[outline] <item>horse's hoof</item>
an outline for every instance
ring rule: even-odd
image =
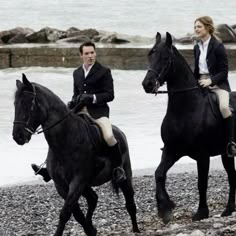
[[[133,227],[133,233],[141,233],[141,231],[137,228],[134,229]]]
[[[171,211],[159,212],[158,211],[158,215],[162,220],[164,224],[168,224],[171,220],[173,217],[172,211],[170,210]]]
[[[208,208],[201,208],[203,209],[198,209],[198,211],[193,215],[192,220],[193,221],[199,221],[203,219],[205,219],[209,217],[209,212]]]
[[[232,214],[235,210],[235,208],[233,209],[226,208],[221,215],[221,217],[224,217],[232,215]]]
[[[166,224],[170,222],[173,216],[172,211],[175,207],[175,203],[173,201],[169,200],[167,204],[162,205],[162,207],[158,207],[158,216],[162,219],[164,224]],[[160,203],[159,205],[161,205]]]

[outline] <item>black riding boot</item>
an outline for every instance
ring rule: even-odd
[[[47,182],[49,182],[51,179],[51,177],[50,177],[46,168],[43,168],[35,164],[31,164],[31,166],[35,173],[35,175],[39,175],[38,174],[42,176],[44,181]]]
[[[126,180],[126,175],[124,170],[122,166],[122,161],[121,156],[122,156],[119,145],[117,142],[114,146],[111,146],[109,147],[110,151],[110,155],[112,159],[112,166],[113,168],[112,177],[115,183],[120,183]]]
[[[236,156],[236,145],[234,141],[234,119],[232,115],[231,116],[225,119],[224,120],[226,136],[228,141],[226,152],[229,157],[233,157]]]

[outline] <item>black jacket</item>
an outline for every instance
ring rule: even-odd
[[[228,79],[228,62],[226,52],[223,44],[217,40],[214,36],[212,36],[209,42],[206,60],[211,80],[212,80],[212,85],[216,85],[225,90],[230,91],[230,87]],[[198,67],[199,61],[200,51],[199,46],[197,43],[194,47],[194,57],[195,61],[194,74],[196,79],[200,79],[199,69],[199,65]]]
[[[114,99],[114,93],[113,80],[110,69],[101,65],[101,64],[96,61],[86,78],[84,76],[84,71],[82,66],[75,70],[73,74],[74,82],[74,94],[72,100],[75,100],[77,96],[84,93],[91,94],[95,94],[97,102],[94,104],[86,105],[88,111],[91,116],[95,119],[102,117],[109,117],[109,107],[107,103]]]

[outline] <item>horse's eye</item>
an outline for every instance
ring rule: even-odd
[[[23,100],[22,99],[21,104],[24,110],[27,110],[28,107],[26,102]]]

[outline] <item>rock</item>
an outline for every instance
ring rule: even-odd
[[[18,35],[16,39],[15,39],[12,41],[16,40],[17,42],[17,38],[18,38],[22,38],[18,40],[24,42],[26,41],[24,40],[23,39],[24,36],[33,32],[33,30],[29,28],[25,28],[17,27],[15,28],[14,28],[10,30],[0,32],[0,38],[3,43],[7,44],[10,40]]]
[[[191,236],[204,236],[205,234],[201,231],[197,229],[198,230],[194,230],[190,235]]]
[[[85,29],[80,31],[80,35],[85,35],[91,39],[92,39],[96,36],[100,34],[99,33],[97,30],[93,29]]]
[[[29,42],[26,37],[25,34],[19,33],[17,34],[8,41],[9,44],[16,44],[25,43],[29,43]]]
[[[56,42],[58,40],[66,37],[66,32],[64,31],[59,30],[47,27],[44,28],[38,31],[33,33],[26,36],[27,40],[32,43],[43,43]]]
[[[90,38],[84,35],[80,35],[78,36],[72,37],[59,40],[57,40],[57,43],[79,43],[84,42],[91,41]]]
[[[117,44],[127,43],[131,42],[125,39],[119,38],[118,38],[116,34],[110,34],[112,35],[105,36],[100,39],[100,42],[103,43],[112,43]]]
[[[233,28],[226,24],[221,24],[217,26],[216,29],[219,33],[220,39],[221,37],[222,42],[227,43],[235,43],[236,41],[236,34],[233,29]]]

